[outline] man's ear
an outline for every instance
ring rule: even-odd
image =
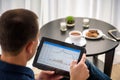
[[[33,41],[29,42],[28,43],[26,46],[26,50],[28,54],[29,53],[32,54],[33,52],[33,50],[35,42]]]

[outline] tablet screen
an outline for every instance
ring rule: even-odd
[[[58,44],[46,41],[44,43],[43,41],[43,46],[42,46],[40,54],[38,58],[37,63],[48,65],[53,67],[67,71],[69,71],[70,66],[69,68],[71,62],[74,60],[78,60],[80,53],[81,50],[72,48]]]
[[[81,58],[83,53],[85,53],[85,49],[82,47],[67,43],[53,39],[48,38],[44,37],[41,40],[38,48],[37,51],[33,64],[33,66],[39,68],[39,69],[48,70],[54,70],[56,74],[64,75],[65,76],[69,76],[70,67],[70,63],[74,60],[75,60],[79,61]]]

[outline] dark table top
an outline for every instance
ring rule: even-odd
[[[64,33],[60,31],[60,24],[61,22],[65,22],[65,18],[63,18],[55,20],[52,21],[47,23],[48,24],[43,25],[41,29],[40,28],[40,33],[41,35],[39,36],[44,37],[42,36],[47,37],[54,39],[62,41],[66,41],[65,40],[69,35],[68,33],[72,30],[80,30],[82,33],[83,29],[82,24],[83,18],[77,17],[75,17],[75,27],[70,29],[69,29],[65,32]],[[92,56],[102,54],[107,52],[117,47],[118,43],[119,42],[116,42],[109,40],[105,38],[100,38],[102,39],[94,40],[88,40],[87,38],[87,43],[85,47],[87,51],[87,56]],[[105,22],[99,20],[93,19],[90,18],[90,25],[89,29],[92,28],[98,29],[102,30],[103,33],[110,37],[112,37],[108,34],[108,30],[115,29],[115,27]]]

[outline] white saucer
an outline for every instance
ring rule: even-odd
[[[87,42],[85,38],[83,36],[80,41],[76,44],[75,45],[81,46],[85,46]],[[65,40],[65,42],[69,43],[73,43],[74,44],[71,40],[70,37],[67,37]]]
[[[103,32],[101,30],[97,29],[87,29],[82,32],[84,33],[82,33],[85,38],[90,39],[94,39],[92,40],[99,39],[103,36]],[[86,33],[90,32],[88,31],[90,30],[98,30],[96,31],[100,34],[96,37],[90,37],[86,36]]]

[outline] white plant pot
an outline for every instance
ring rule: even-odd
[[[71,28],[75,26],[75,23],[71,24],[66,24],[68,28]]]

